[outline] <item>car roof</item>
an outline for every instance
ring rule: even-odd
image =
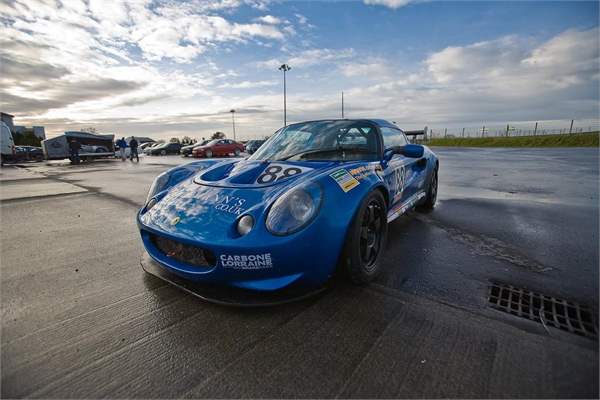
[[[384,119],[364,118],[357,119],[327,119],[317,120],[303,121],[289,125],[293,125],[301,123],[322,122],[342,121],[357,122],[369,122],[379,127],[388,127],[397,129],[401,129],[394,123],[392,123]]]

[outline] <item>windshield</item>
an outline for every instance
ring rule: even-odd
[[[367,160],[378,160],[378,137],[374,126],[367,122],[361,121],[334,121],[319,121],[295,124],[286,127],[277,132],[256,151],[249,159],[254,160],[300,160],[304,161],[315,160],[334,160],[338,161]]]

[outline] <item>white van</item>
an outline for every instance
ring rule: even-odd
[[[4,161],[11,160],[15,159],[15,149],[14,142],[11,131],[8,126],[4,122],[0,121],[1,136],[0,137],[0,163],[4,163]]]

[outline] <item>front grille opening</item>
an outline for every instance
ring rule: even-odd
[[[151,240],[158,250],[162,252],[165,256],[170,257],[180,262],[198,267],[214,267],[216,264],[216,258],[213,253],[209,250],[175,241],[161,236],[151,234]]]
[[[598,338],[598,322],[592,309],[588,306],[550,296],[505,284],[496,283],[489,286],[488,302],[492,308],[520,317],[541,323],[548,327],[552,327],[593,339]]]

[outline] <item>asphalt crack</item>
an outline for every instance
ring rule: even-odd
[[[457,242],[470,248],[473,254],[480,256],[488,256],[534,272],[541,273],[553,270],[557,268],[544,265],[526,256],[506,243],[498,239],[481,234],[474,235],[455,227],[448,226],[428,216],[420,215],[415,217],[422,222],[434,225],[447,233],[451,240]]]

